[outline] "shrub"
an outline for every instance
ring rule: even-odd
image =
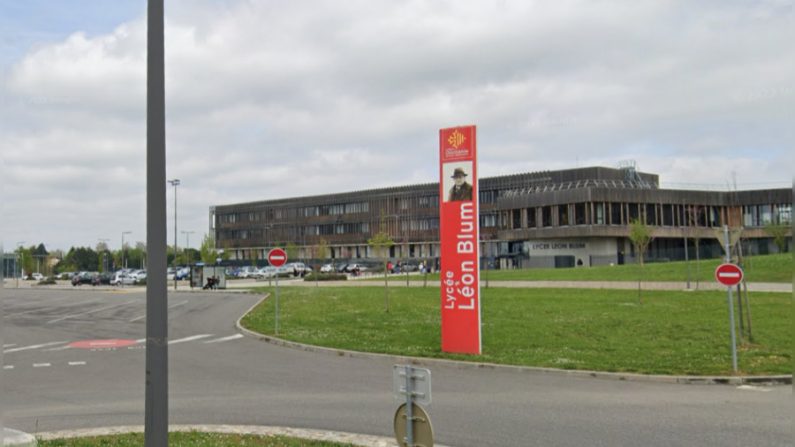
[[[51,277],[49,277],[38,282],[37,285],[55,285],[57,284],[55,280]]]
[[[323,273],[317,274],[317,279],[315,272],[305,276],[303,281],[330,281],[343,280],[347,280],[347,275],[340,273]]]

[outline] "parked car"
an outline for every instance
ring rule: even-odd
[[[258,278],[274,278],[277,274],[277,268],[272,266],[261,267],[255,274],[251,276]]]
[[[71,282],[72,286],[77,286],[85,284],[92,284],[94,274],[90,272],[84,272],[80,272],[73,276]]]
[[[178,280],[182,280],[186,279],[190,277],[190,268],[188,267],[181,267],[176,270],[175,275],[176,279]]]
[[[331,264],[323,264],[325,265],[321,266],[320,271],[322,273],[333,273],[335,270],[333,265]]]
[[[311,272],[312,269],[303,262],[294,262],[288,263],[285,267],[292,270],[294,276],[300,276],[302,277]]]
[[[43,275],[40,273],[36,272],[31,274],[32,279],[36,281],[40,281],[44,280],[44,275]]]
[[[112,273],[101,273],[92,277],[92,283],[91,281],[92,286],[105,285],[110,285],[112,277]]]
[[[133,285],[136,279],[126,273],[122,272],[118,272],[114,274],[110,281],[110,285]]]

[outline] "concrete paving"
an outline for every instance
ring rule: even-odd
[[[657,447],[677,445],[764,446],[791,446],[791,387],[686,385],[594,379],[539,372],[457,367],[452,364],[433,364],[433,401],[429,407],[438,443],[454,446],[503,447],[507,446],[638,445]],[[360,358],[316,353],[276,346],[236,334],[233,322],[263,297],[236,293],[170,293],[168,297],[169,319],[170,424],[270,426],[361,434],[392,438],[392,417],[398,404],[391,391],[392,358]],[[33,289],[9,291],[5,300],[5,364],[15,368],[4,371],[5,421],[9,426],[35,433],[86,428],[129,426],[143,424],[145,369],[142,345],[89,349],[73,348],[75,341],[120,339],[137,341],[143,337],[144,293],[131,291],[47,290]]]

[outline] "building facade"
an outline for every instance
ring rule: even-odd
[[[644,258],[654,261],[717,257],[723,253],[715,232],[726,225],[733,229],[742,228],[743,248],[747,254],[763,254],[777,250],[767,229],[770,224],[790,225],[792,209],[792,190],[788,188],[740,191],[708,191],[660,189],[658,175],[639,172],[629,166],[619,169],[595,167],[481,178],[479,183],[481,251],[484,262],[499,268],[522,267],[571,267],[635,262],[637,255],[629,239],[630,223],[638,219],[648,226],[654,238]],[[263,260],[271,247],[291,247],[299,259],[373,260],[377,255],[366,241],[382,230],[396,243],[389,251],[389,258],[401,260],[433,260],[439,257],[439,183],[424,184],[323,195],[214,206],[210,207],[210,231],[215,237],[217,248],[226,251],[233,262],[252,263]]]

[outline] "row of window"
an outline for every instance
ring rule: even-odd
[[[579,225],[628,225],[634,221],[641,221],[647,225],[662,226],[720,227],[725,223],[727,207],[695,205],[620,203],[599,203],[581,203],[562,205],[554,205],[511,210],[503,214],[504,221],[503,225],[513,229]],[[761,226],[769,224],[787,224],[791,222],[791,204],[773,205],[743,206],[743,224],[748,227]],[[481,226],[486,226],[481,220]]]
[[[778,225],[791,223],[792,204],[777,204],[774,205],[743,206],[743,225],[749,227],[757,227],[771,224]]]

